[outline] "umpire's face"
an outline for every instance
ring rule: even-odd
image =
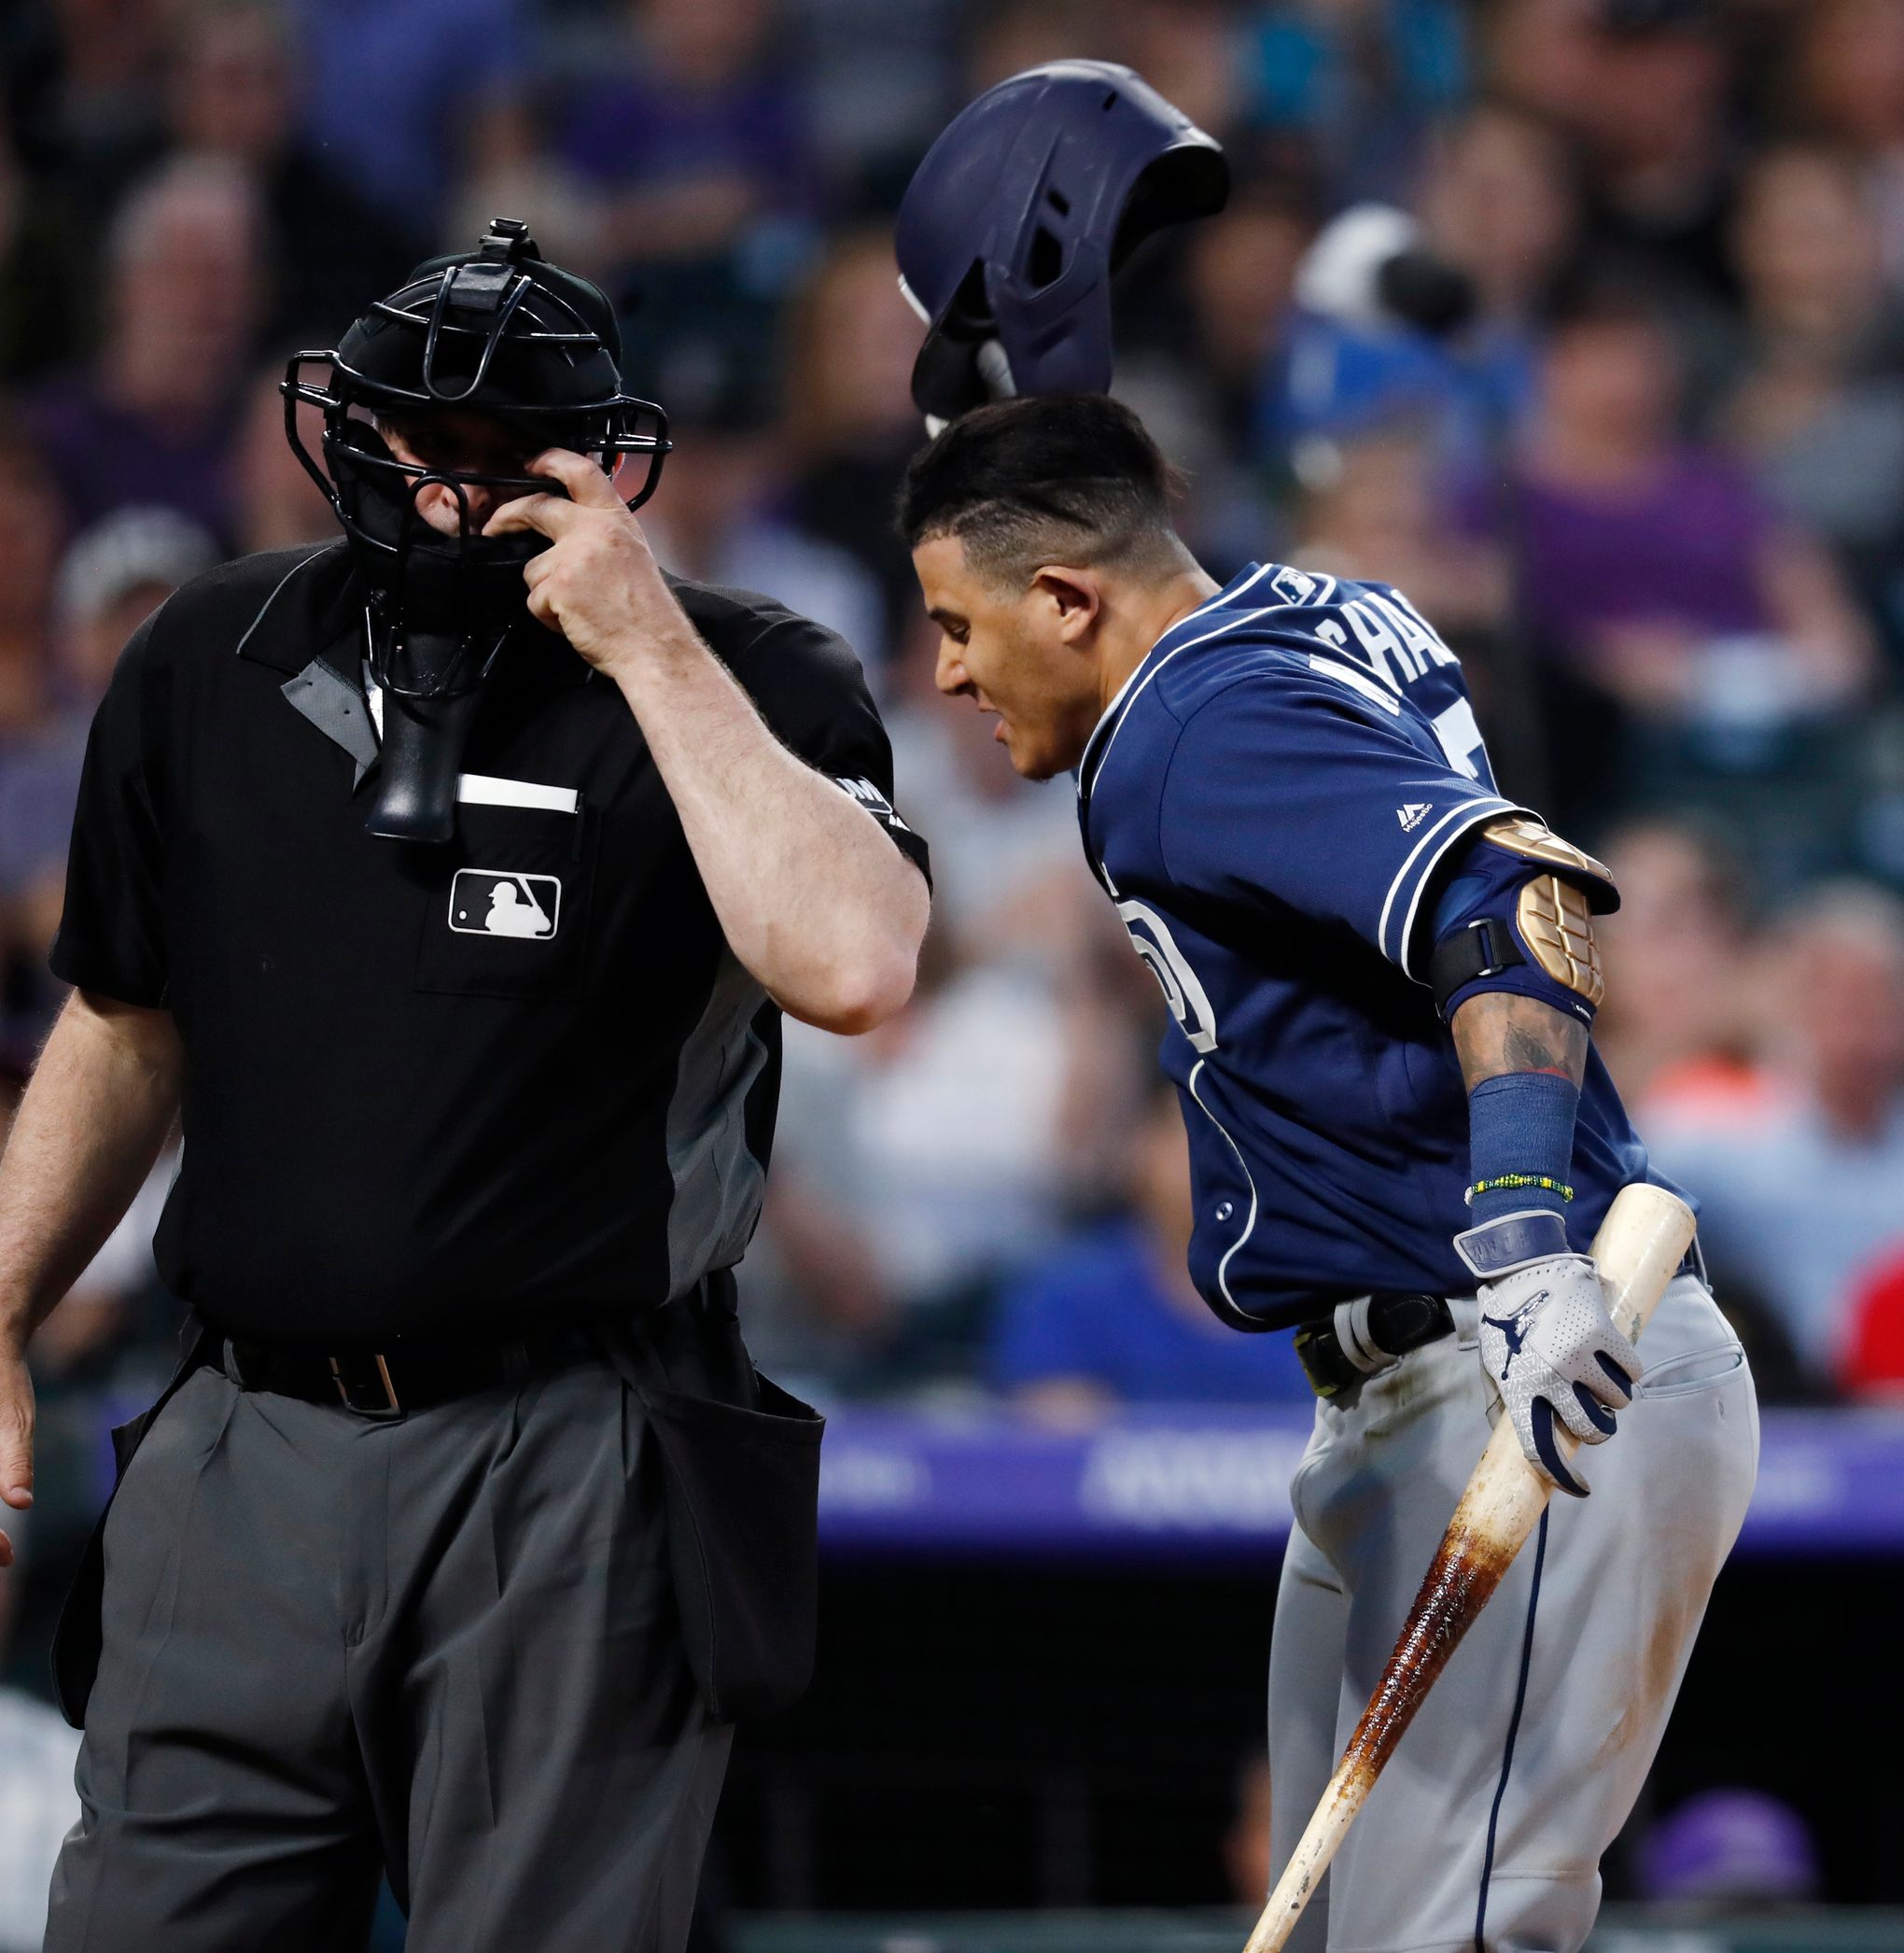
[[[543,450],[489,416],[466,409],[449,408],[380,420],[377,428],[395,458],[406,466],[440,473],[522,479],[527,475],[527,464]],[[457,491],[440,482],[427,482],[414,494],[418,514],[434,529],[446,536],[456,537],[464,519]],[[494,511],[515,496],[473,482],[461,488],[470,535],[480,534]]]
[[[928,613],[940,631],[935,681],[942,694],[971,698],[982,711],[998,717],[993,738],[1005,746],[1015,771],[1029,779],[1046,780],[1077,765],[1101,710],[1095,639],[1100,606],[1096,572],[1056,566],[1041,567],[1024,588],[973,569],[960,538],[944,535],[927,539],[913,551]]]

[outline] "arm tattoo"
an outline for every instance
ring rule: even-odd
[[[1539,1000],[1508,992],[1488,991],[1470,997],[1455,1013],[1450,1026],[1461,1064],[1464,1085],[1469,1091],[1488,1078],[1517,1073],[1545,1072],[1566,1077],[1577,1088],[1583,1079],[1589,1033],[1583,1024]]]

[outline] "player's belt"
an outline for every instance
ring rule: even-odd
[[[1329,1315],[1303,1325],[1295,1333],[1295,1347],[1315,1393],[1326,1401],[1382,1370],[1406,1354],[1452,1333],[1456,1325],[1446,1300],[1426,1294],[1376,1294],[1337,1304]]]

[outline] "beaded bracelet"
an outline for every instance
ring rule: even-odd
[[[1557,1195],[1566,1203],[1575,1198],[1575,1188],[1547,1175],[1511,1173],[1480,1180],[1467,1188],[1463,1197],[1465,1204],[1471,1207],[1477,1195],[1498,1190],[1516,1190],[1528,1187],[1538,1187]]]

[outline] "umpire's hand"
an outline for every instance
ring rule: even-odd
[[[0,1355],[0,1505],[23,1511],[33,1501],[33,1452],[35,1420],[35,1394],[23,1354],[8,1349]],[[5,1530],[0,1528],[0,1567],[11,1566],[15,1557],[13,1543]]]
[[[583,659],[610,676],[618,664],[637,653],[643,636],[660,626],[692,630],[668,590],[637,520],[621,500],[609,476],[593,460],[568,450],[550,449],[527,463],[527,471],[558,481],[567,495],[532,495],[504,504],[484,524],[486,536],[533,529],[551,539],[552,546],[525,565],[530,611],[541,624],[561,634]]]

